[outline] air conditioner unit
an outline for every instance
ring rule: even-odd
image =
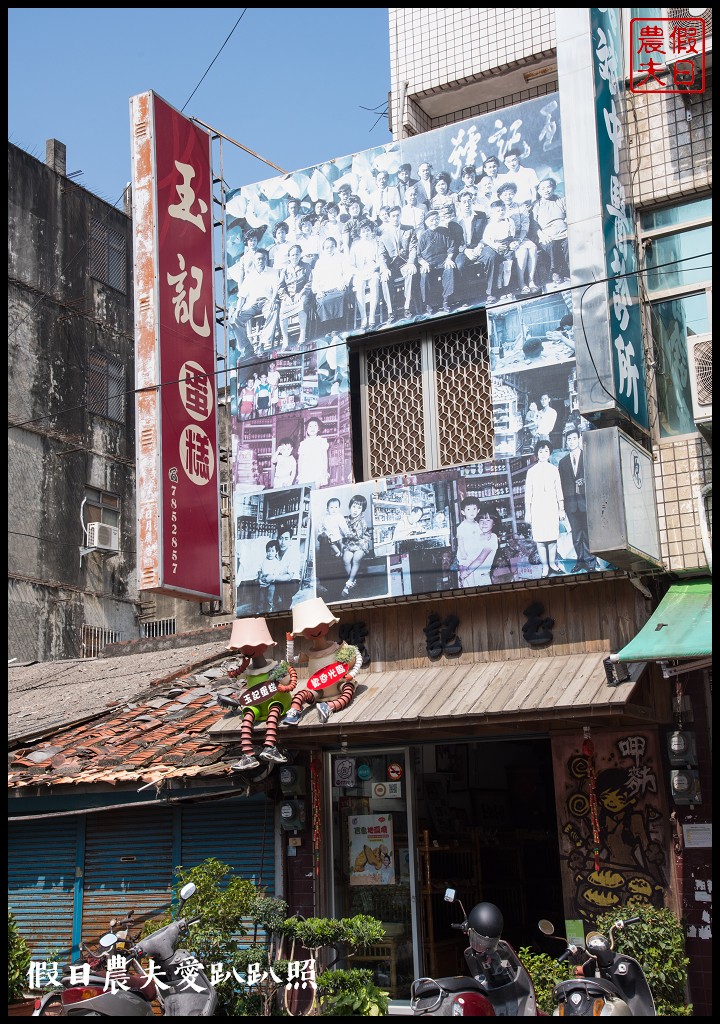
[[[707,335],[693,335],[688,338],[688,359],[693,411],[693,419],[701,430],[710,428],[712,423],[712,337]]]
[[[87,531],[87,546],[93,548],[110,551],[119,551],[119,528],[96,522],[88,524]]]
[[[688,52],[675,52],[675,37],[673,33],[679,28],[686,19],[702,19],[705,27],[705,35],[704,42],[698,38],[698,52],[697,57],[693,56],[693,60],[700,61],[703,50],[707,57],[712,53],[712,8],[664,8],[662,16],[667,19],[664,23],[666,64],[671,64],[679,60],[688,60]]]

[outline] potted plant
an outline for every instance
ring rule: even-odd
[[[28,972],[31,960],[30,950],[25,940],[20,934],[17,927],[17,923],[12,912],[8,911],[8,1015],[33,1015],[35,997],[26,997],[28,986]]]

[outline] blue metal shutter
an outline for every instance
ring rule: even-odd
[[[93,947],[100,936],[109,931],[111,918],[121,919],[132,908],[138,925],[170,907],[173,865],[172,860],[172,812],[165,807],[151,808],[121,809],[88,816],[86,833],[82,933],[82,939]]]
[[[8,874],[9,909],[14,913],[20,932],[29,944],[33,959],[39,961],[57,960],[63,963],[70,955],[72,947],[74,892],[78,836],[84,824],[78,816],[61,819],[9,823]]]
[[[261,794],[251,798],[235,798],[225,801],[211,801],[182,808],[181,864],[187,869],[211,857],[230,865],[235,873],[265,887],[269,897],[275,893],[274,803]]]

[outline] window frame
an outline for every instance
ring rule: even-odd
[[[84,512],[83,521],[86,528],[90,522],[98,522],[104,525],[120,529],[121,509],[121,501],[119,495],[86,485],[84,497]],[[93,509],[99,512],[100,518],[88,518],[88,509]]]
[[[124,424],[126,419],[127,370],[122,361],[93,348],[89,354],[87,368],[86,395],[86,407],[88,414],[102,417],[114,423]],[[90,382],[94,377],[98,382],[102,376],[104,383],[103,410],[95,406],[100,406],[100,388],[93,389]],[[110,403],[117,403],[119,407],[119,414],[114,416]],[[118,383],[122,389],[118,392],[113,390]],[[91,399],[97,399],[94,407],[91,403]],[[116,377],[116,385],[112,382]]]
[[[128,295],[128,278],[127,257],[128,251],[127,238],[123,232],[111,226],[105,220],[90,214],[89,227],[89,244],[88,271],[90,278],[124,295]],[[114,283],[111,279],[111,266],[116,264],[110,259],[113,252],[118,253],[117,267],[122,269],[122,282]]]
[[[707,256],[711,262],[708,268],[706,281],[697,281],[650,290],[646,282],[655,268],[647,265],[647,258],[643,259],[642,277],[645,296],[645,312],[646,336],[654,353],[657,343],[652,330],[653,308],[660,304],[701,294],[705,294],[708,330],[691,335],[686,335],[686,346],[691,337],[695,340],[712,340],[712,252]],[[638,229],[644,254],[649,243],[657,239],[680,235],[699,228],[712,228],[712,208],[703,216],[680,221],[674,224],[657,227],[645,227],[644,217],[664,210],[679,209],[703,200],[712,200],[712,192],[699,195],[674,197],[674,201],[655,206],[637,209]],[[658,411],[657,442],[661,445],[674,443],[681,439],[693,437],[699,432],[697,426],[691,431],[675,434],[663,434],[660,425],[660,403],[657,385],[655,381],[655,400]],[[689,351],[687,351],[688,372],[692,375],[693,369]]]
[[[471,330],[480,331],[485,339],[488,377],[492,385],[493,377],[490,366],[488,320],[484,310],[475,310],[473,316],[456,320],[431,320],[376,338],[349,339],[359,357],[360,406],[362,429],[362,466],[363,480],[375,479],[370,468],[371,450],[369,441],[371,433],[368,391],[367,354],[374,350],[399,346],[413,342],[420,343],[425,465],[414,469],[398,469],[382,476],[404,475],[448,470],[494,457],[493,450],[481,458],[442,463],[439,415],[439,400],[436,374],[435,341],[440,335]],[[493,404],[490,398],[487,411],[492,436]]]

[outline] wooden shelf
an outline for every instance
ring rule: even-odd
[[[457,937],[453,938],[450,928],[451,914],[441,914],[441,908],[457,909],[455,904],[445,904],[444,893],[447,888],[455,888],[468,910],[480,897],[480,862],[477,843],[473,838],[465,842],[435,844],[430,841],[429,830],[423,832],[423,841],[419,848],[420,878],[420,892],[422,900],[422,941],[428,957],[427,969],[430,977],[437,977],[444,973],[454,973],[457,967],[453,966],[453,955],[461,952]],[[436,922],[440,929],[447,927],[448,935],[436,937]]]

